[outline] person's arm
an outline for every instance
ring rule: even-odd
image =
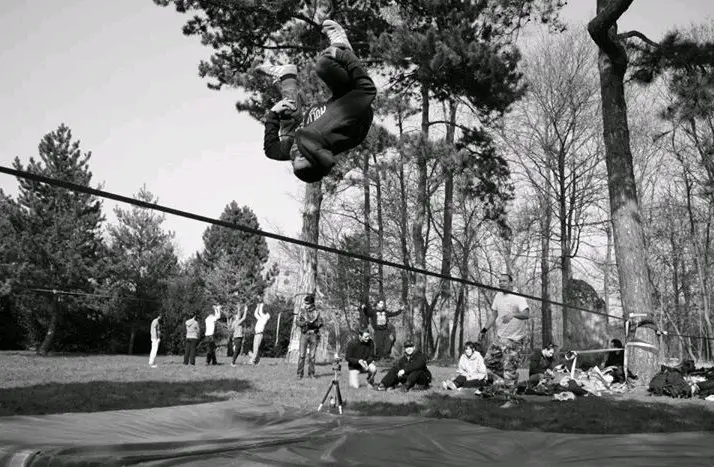
[[[486,366],[485,361],[483,357],[479,352],[476,359],[477,363],[476,368],[477,374],[482,377],[479,379],[485,379],[488,375],[488,370]]]
[[[513,313],[512,316],[513,318],[521,320],[528,320],[530,317],[529,311],[530,312],[528,303],[524,297],[519,297],[519,309],[517,313]]]
[[[362,312],[369,318],[371,318],[375,315],[375,311],[371,309],[372,308],[367,305],[362,304],[361,307]]]
[[[465,359],[465,355],[462,355],[459,360],[457,368],[457,373],[458,375],[462,375],[466,377],[468,376],[468,372],[465,363],[466,365]]]
[[[405,373],[410,373],[414,371],[421,370],[426,370],[426,356],[421,352],[417,355],[404,367]]]
[[[264,152],[267,157],[274,160],[283,161],[290,160],[290,151],[294,142],[294,137],[289,136],[282,139],[280,137],[280,115],[295,109],[295,105],[286,100],[282,100],[267,112],[265,117],[264,132]],[[297,119],[301,117],[295,113],[290,118]]]
[[[386,314],[388,318],[394,317],[399,315],[404,312],[404,307],[403,307],[399,309],[399,310],[391,312],[387,312]]]
[[[373,362],[374,361],[375,347],[374,341],[370,341],[370,352],[368,357],[366,360],[367,364],[369,364]]]
[[[360,366],[359,360],[361,360],[355,356],[356,352],[357,342],[353,340],[348,345],[345,354],[345,358],[348,363],[353,366]]]
[[[242,314],[238,320],[236,324],[238,326],[245,322],[247,315],[247,305],[244,309]]]
[[[318,315],[315,325],[318,330],[322,328],[324,325],[324,321],[321,315]]]

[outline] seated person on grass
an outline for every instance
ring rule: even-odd
[[[369,331],[367,329],[360,331],[359,336],[351,341],[347,347],[345,358],[348,364],[349,376],[349,386],[355,388],[359,388],[359,374],[367,373],[367,381],[370,386],[374,386],[374,380],[377,370],[374,360],[374,343],[371,338]]]
[[[486,366],[483,358],[480,352],[476,349],[476,345],[473,342],[469,341],[464,344],[464,352],[459,359],[457,372],[458,374],[454,379],[443,381],[441,386],[446,390],[459,390],[462,388],[478,388],[486,386],[489,381]]]
[[[535,352],[530,356],[529,371],[529,385],[535,386],[547,376],[551,376],[556,364],[554,358],[556,345],[552,343]]]
[[[376,389],[382,391],[396,388],[399,383],[403,383],[403,390],[406,392],[418,385],[422,388],[427,389],[431,382],[432,376],[426,365],[426,357],[421,351],[417,350],[412,342],[407,342],[404,347],[404,354],[392,367],[384,377]]]
[[[613,348],[623,349],[622,351],[607,352],[601,366],[604,374],[611,374],[615,383],[621,382],[625,381],[624,373],[624,346],[619,339],[612,339],[610,342],[610,347]]]

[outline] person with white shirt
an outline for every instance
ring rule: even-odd
[[[264,305],[262,301],[262,297],[259,297],[258,302],[255,309],[254,316],[256,320],[252,355],[248,363],[251,364],[257,364],[259,360],[259,356],[260,346],[262,342],[264,330],[267,323],[270,318],[270,314],[263,311]]]
[[[205,335],[208,345],[208,350],[206,360],[206,365],[217,365],[216,350],[216,345],[214,335],[215,331],[216,321],[221,318],[221,304],[213,304],[213,311],[205,318]]]
[[[513,289],[513,280],[511,274],[503,273],[499,280],[499,287],[506,291],[497,293],[494,298],[491,307],[493,314],[481,331],[482,338],[493,324],[497,324],[496,338],[489,348],[485,358],[486,367],[493,373],[503,377],[503,384],[508,389],[515,389],[518,379],[517,370],[520,362],[525,340],[528,334],[529,305],[524,297],[510,293]]]
[[[160,340],[160,321],[161,315],[159,314],[151,323],[150,327],[151,341],[151,348],[149,362],[150,367],[156,368],[155,361],[158,351]]]
[[[190,319],[185,322],[186,334],[186,339],[184,357],[184,365],[195,365],[196,350],[200,332],[200,328],[198,320],[196,318],[196,313],[193,312]]]

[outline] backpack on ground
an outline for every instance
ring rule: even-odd
[[[681,372],[676,369],[662,366],[660,372],[653,377],[649,384],[649,392],[659,396],[663,395],[675,398],[684,398],[691,397],[691,389],[689,385],[684,379]]]

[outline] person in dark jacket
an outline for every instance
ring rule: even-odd
[[[404,349],[404,354],[392,367],[384,377],[377,388],[381,391],[395,388],[399,383],[403,383],[403,390],[408,391],[418,385],[424,388],[428,388],[433,377],[427,367],[426,361],[426,357],[421,351],[417,350],[412,342],[406,342]]]
[[[557,348],[555,344],[552,343],[535,352],[530,356],[529,371],[529,383],[533,386],[537,385],[547,375],[552,372],[556,365],[554,358],[556,348]]]
[[[611,348],[623,349],[622,351],[616,351],[607,353],[602,365],[603,369],[610,367],[624,367],[624,345],[622,343],[619,339],[613,339],[610,343]]]
[[[377,370],[374,360],[374,344],[368,330],[365,329],[360,332],[358,337],[354,339],[348,344],[345,356],[348,365],[349,375],[349,386],[355,388],[359,388],[359,374],[367,373],[367,381],[370,386],[374,386],[374,380]]]
[[[370,319],[375,336],[375,361],[389,356],[392,342],[392,331],[389,324],[389,319],[393,317],[397,316],[403,312],[403,308],[396,311],[392,312],[386,310],[384,300],[379,300],[374,309],[372,309],[367,305],[362,305],[361,310],[363,315]]]
[[[310,294],[304,298],[302,307],[297,318],[296,325],[301,331],[297,372],[297,378],[302,379],[304,375],[304,370],[306,355],[307,353],[308,367],[308,378],[315,378],[315,357],[319,335],[320,328],[324,325],[324,321],[316,309],[314,295]]]
[[[344,30],[339,24],[331,20],[322,22],[322,30],[330,40],[330,46],[321,53],[316,65],[315,72],[331,91],[332,96],[326,103],[315,105],[306,112],[302,121],[302,125],[298,125],[301,105],[294,87],[286,84],[297,82],[297,67],[293,65],[260,65],[257,70],[273,76],[280,85],[282,99],[265,115],[264,152],[269,159],[292,162],[294,174],[305,183],[316,183],[329,173],[335,164],[335,156],[356,147],[364,141],[371,127],[373,118],[372,103],[377,93],[376,86],[355,55]]]

